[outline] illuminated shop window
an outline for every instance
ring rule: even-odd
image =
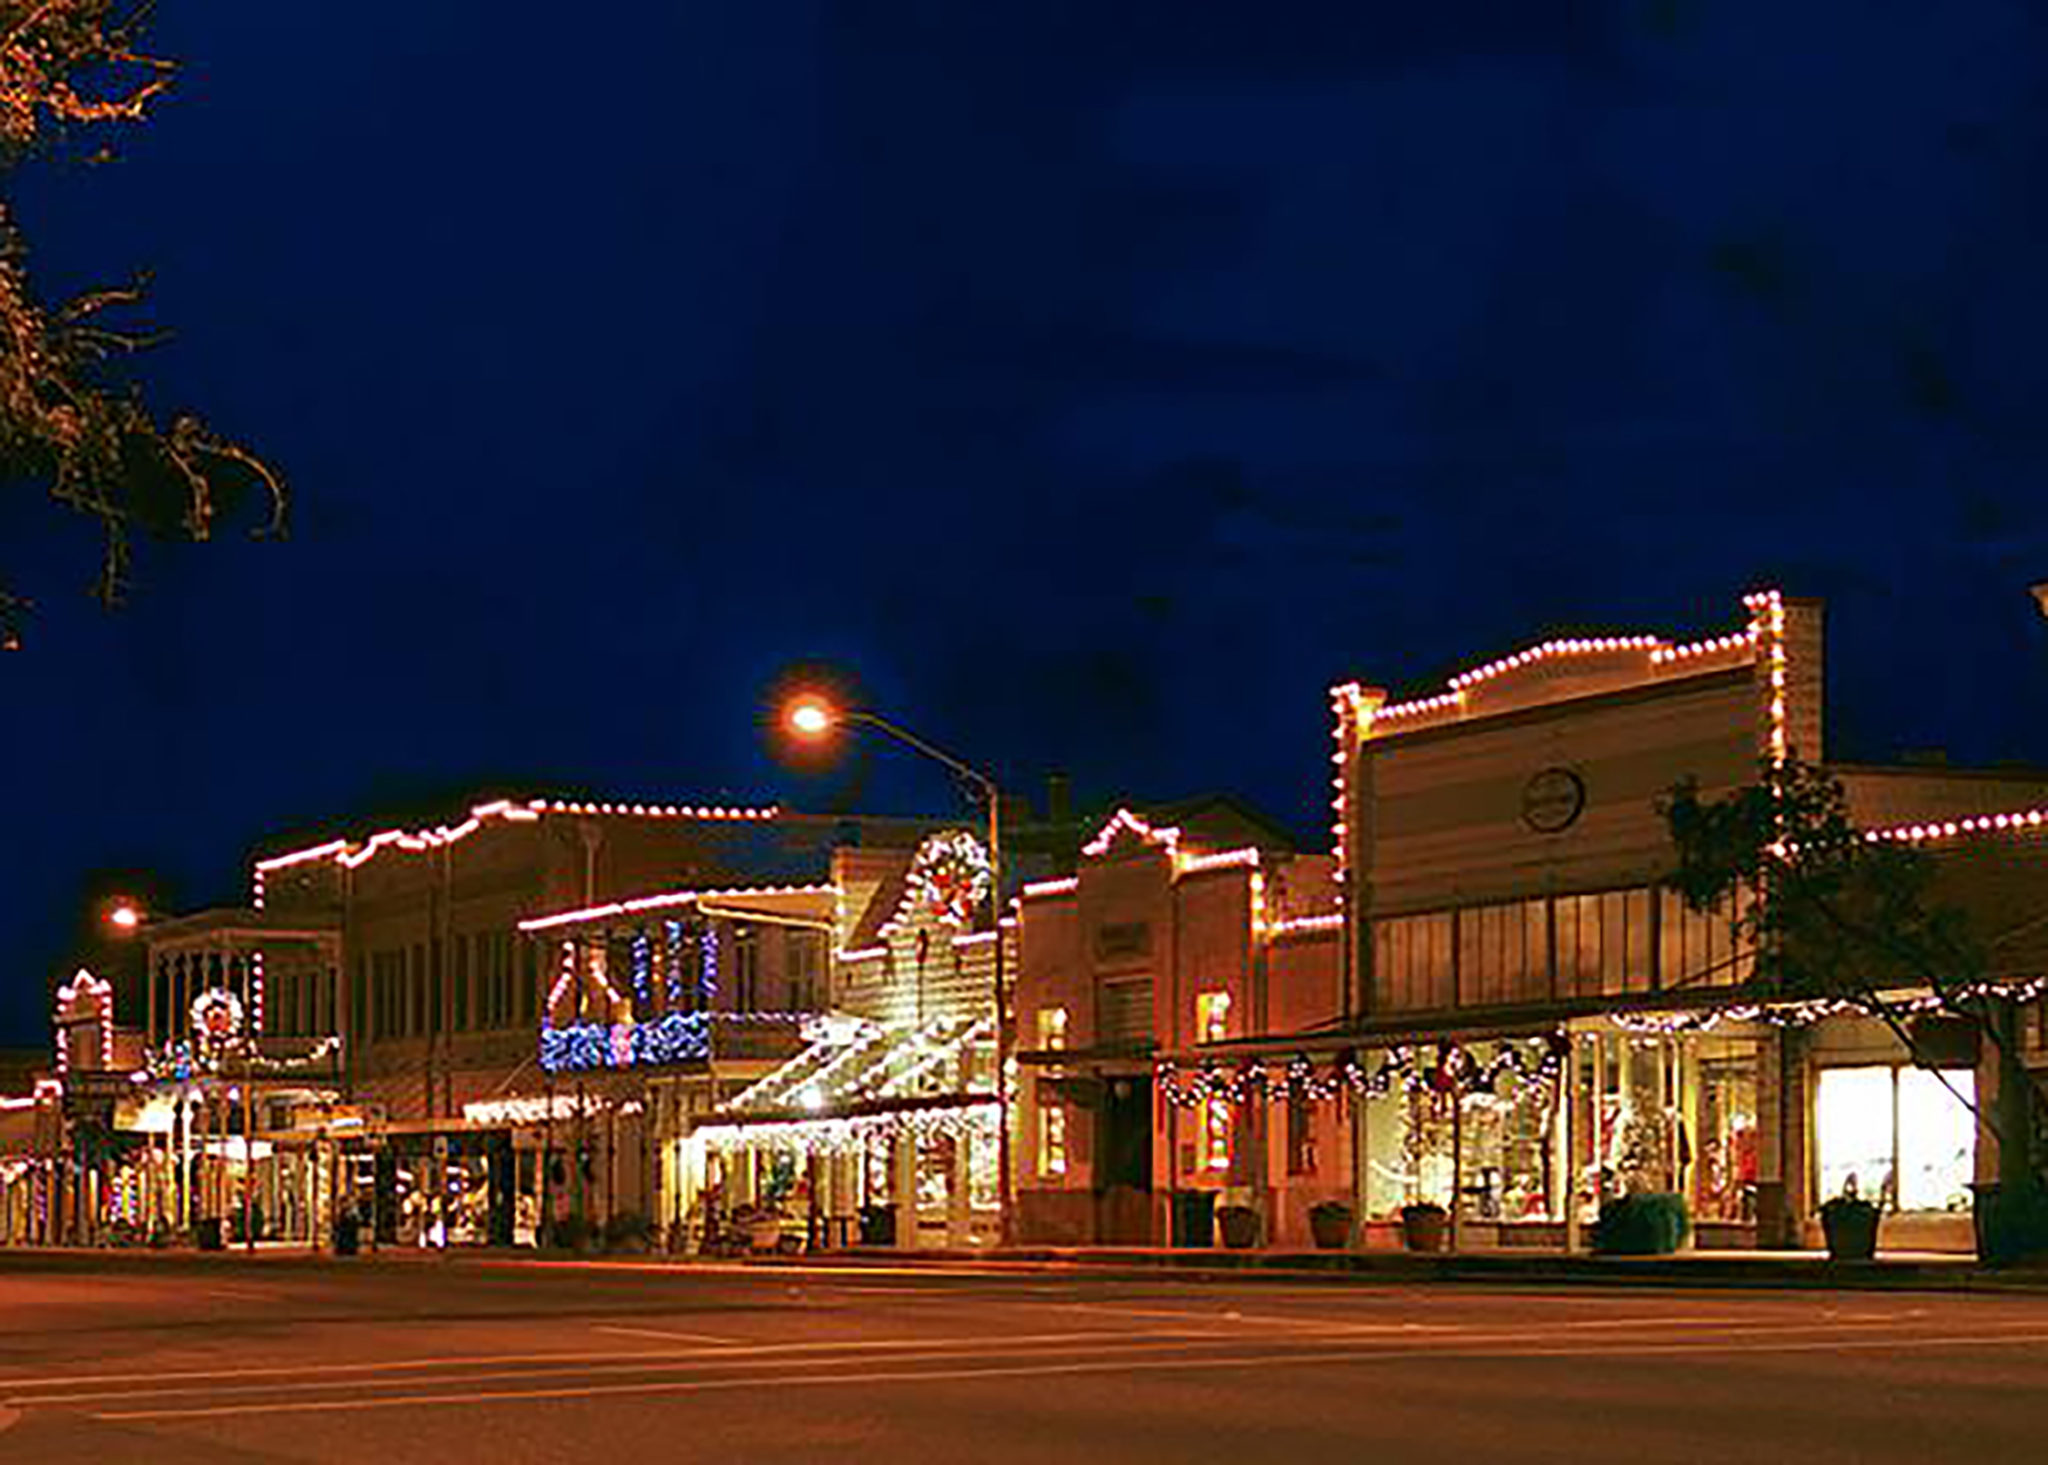
[[[1212,1098],[1204,1105],[1201,1134],[1201,1166],[1211,1171],[1227,1171],[1230,1164],[1231,1138],[1233,1123],[1232,1105],[1226,1099]],[[1231,1000],[1229,992],[1213,991],[1196,994],[1196,1025],[1198,1042],[1215,1042],[1224,1040],[1228,1034],[1228,1019]]]
[[[1038,1146],[1039,1170],[1042,1177],[1050,1178],[1064,1176],[1068,1170],[1066,1109],[1057,1101],[1041,1100],[1038,1110]],[[1037,1030],[1038,1047],[1044,1051],[1064,1050],[1067,1041],[1068,1009],[1056,1006],[1038,1009]],[[1061,1070],[1047,1069],[1047,1078],[1056,1078]]]
[[[1068,1171],[1066,1114],[1064,1106],[1056,1102],[1041,1102],[1038,1113],[1039,1126],[1038,1141],[1039,1168],[1042,1176],[1049,1178],[1064,1176]]]
[[[1314,1105],[1304,1094],[1289,1094],[1286,1109],[1287,1170],[1290,1177],[1314,1177],[1318,1171],[1318,1157],[1314,1119]]]
[[[1853,1190],[1889,1210],[1933,1212],[1969,1210],[1974,1172],[1974,1121],[1965,1101],[1974,1102],[1974,1073],[1966,1068],[1932,1072],[1911,1068],[1867,1066],[1821,1070],[1816,1098],[1815,1123],[1821,1200]]]

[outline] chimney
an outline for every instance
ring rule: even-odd
[[[1061,772],[1049,772],[1046,779],[1047,799],[1047,824],[1057,827],[1067,824],[1072,818],[1070,781],[1067,775]]]

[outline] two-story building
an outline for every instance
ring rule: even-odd
[[[1985,1083],[1975,1047],[1941,1071],[1921,1070],[1878,1016],[1837,1003],[1777,1003],[1752,988],[1752,961],[1729,914],[1698,915],[1662,884],[1675,859],[1659,802],[1684,779],[1710,797],[1730,792],[1789,755],[1824,764],[1822,607],[1768,593],[1750,597],[1734,629],[1688,643],[1634,635],[1552,640],[1461,673],[1440,691],[1402,703],[1356,683],[1334,689],[1334,837],[1344,911],[1346,1016],[1340,1048],[1323,1038],[1336,1101],[1352,1105],[1359,1156],[1358,1205],[1367,1223],[1388,1223],[1415,1200],[1448,1205],[1460,1245],[1576,1244],[1604,1198],[1631,1189],[1685,1195],[1703,1244],[1794,1245],[1812,1241],[1814,1209],[1852,1177],[1893,1212],[1887,1244],[1969,1246],[1970,1185],[1984,1172],[1970,1101]],[[2009,812],[2048,802],[2042,775],[1834,767],[1862,824],[2008,834]],[[2029,906],[1979,910],[1993,939],[2040,918],[2038,893]]]
[[[1300,1092],[1225,1093],[1240,1074],[1235,1059],[1220,1067],[1217,1052],[1238,1039],[1273,1032],[1308,1032],[1343,1019],[1340,936],[1330,856],[1295,854],[1288,835],[1226,800],[1115,814],[1084,847],[1074,875],[1024,885],[1019,904],[1019,973],[1014,997],[1021,1068],[1016,1124],[1018,1238],[1061,1243],[1159,1243],[1173,1237],[1205,1243],[1218,1202],[1249,1205],[1264,1217],[1268,1240],[1306,1241],[1308,1207],[1350,1193],[1350,1136],[1336,1113]]]

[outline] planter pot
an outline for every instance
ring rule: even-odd
[[[1259,1217],[1256,1211],[1248,1207],[1226,1206],[1218,1210],[1216,1214],[1225,1246],[1234,1249],[1249,1249],[1257,1244],[1259,1229]]]
[[[1404,1207],[1401,1219],[1403,1237],[1407,1250],[1419,1252],[1440,1252],[1444,1250],[1448,1229],[1448,1212],[1441,1207],[1427,1205]]]
[[[747,1228],[750,1248],[757,1252],[774,1252],[778,1247],[781,1235],[781,1223],[778,1217],[749,1222]]]
[[[1880,1213],[1872,1203],[1832,1201],[1821,1209],[1821,1218],[1831,1261],[1871,1261],[1874,1257]]]
[[[1317,1248],[1327,1250],[1343,1250],[1349,1243],[1353,1217],[1349,1207],[1317,1207],[1310,1210],[1309,1219],[1312,1237]]]

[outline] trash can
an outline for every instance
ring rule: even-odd
[[[859,1215],[859,1232],[861,1245],[869,1246],[894,1246],[896,1241],[896,1213],[893,1206],[879,1205],[870,1205],[861,1207]]]
[[[353,1256],[358,1254],[360,1242],[360,1222],[353,1212],[345,1212],[334,1219],[332,1230],[333,1253],[337,1256]]]
[[[1175,1193],[1173,1206],[1174,1232],[1173,1245],[1184,1248],[1209,1248],[1215,1246],[1215,1192],[1196,1190]]]
[[[220,1251],[225,1249],[222,1222],[220,1217],[206,1217],[195,1221],[194,1232],[197,1249],[204,1251]]]

